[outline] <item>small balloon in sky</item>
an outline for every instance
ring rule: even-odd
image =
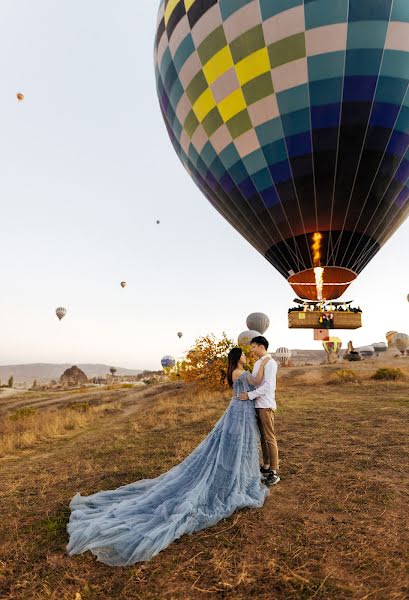
[[[19,102],[23,102],[24,98],[24,94],[20,93],[17,93],[16,96]]]
[[[58,307],[55,312],[59,320],[61,320],[67,313],[67,309],[63,307]]]
[[[121,285],[122,288],[125,288],[127,284],[125,281],[122,281],[120,285]]]
[[[177,335],[179,338],[180,340],[183,336],[183,332],[178,332]]]
[[[160,225],[158,224],[160,224],[160,220],[156,220],[156,224]]]

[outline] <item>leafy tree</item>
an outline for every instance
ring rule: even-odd
[[[223,333],[222,339],[217,339],[214,334],[209,334],[196,340],[195,344],[188,352],[185,359],[177,363],[175,367],[166,371],[170,379],[175,380],[180,380],[190,383],[195,383],[206,388],[211,390],[223,388],[227,385],[227,356],[230,350],[235,346],[234,342]],[[251,369],[254,364],[254,359],[249,346],[242,346],[243,351],[246,355],[248,361],[247,368]]]

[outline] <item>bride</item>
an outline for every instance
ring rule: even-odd
[[[69,535],[68,552],[71,556],[89,550],[102,562],[111,566],[123,566],[150,559],[183,535],[191,533],[213,525],[238,509],[246,507],[257,508],[262,506],[269,490],[262,484],[259,467],[258,452],[258,431],[254,404],[252,400],[242,401],[237,397],[242,393],[254,389],[263,379],[265,363],[271,358],[266,358],[255,379],[245,371],[246,357],[240,348],[233,348],[228,355],[228,381],[233,390],[233,397],[226,411],[209,434],[183,462],[155,479],[147,479],[125,485],[115,490],[103,491],[87,496],[75,495],[70,504],[71,514],[67,529]]]

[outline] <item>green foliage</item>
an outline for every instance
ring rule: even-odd
[[[379,368],[376,372],[371,378],[375,380],[394,381],[400,380],[404,378],[404,373],[398,368]]]
[[[21,408],[16,410],[9,418],[14,421],[17,421],[23,419],[28,418],[32,416],[36,413],[36,409],[32,407],[23,407]]]

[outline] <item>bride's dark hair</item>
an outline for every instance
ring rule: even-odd
[[[235,347],[229,352],[228,357],[228,362],[227,377],[230,387],[233,387],[233,382],[232,375],[238,364],[243,352],[241,348]]]

